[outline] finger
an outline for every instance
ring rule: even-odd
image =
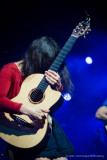
[[[53,76],[50,76],[46,74],[45,77],[46,78],[55,83],[58,81],[58,78]]]
[[[54,71],[50,70],[46,71],[53,74],[56,76],[58,75],[58,73]]]
[[[42,119],[42,116],[38,116],[37,119],[40,120]]]
[[[49,77],[48,75],[45,77],[49,84],[53,85],[57,83],[57,80],[55,79],[52,78],[54,77]]]
[[[57,72],[50,70],[49,70],[45,72],[48,73],[46,74],[52,75],[56,77],[60,78],[59,74]]]
[[[30,117],[31,120],[36,122],[37,121],[42,119],[42,116],[39,116],[39,115],[35,117]]]
[[[46,113],[49,113],[51,111],[47,109],[42,109],[40,110]]]
[[[39,111],[33,114],[35,115],[33,117],[40,119],[44,116],[44,114],[39,108]]]
[[[54,74],[50,72],[46,71],[45,73],[45,77],[49,77],[47,78],[53,81],[53,82],[59,81],[60,80],[60,76],[56,73]],[[54,80],[55,80],[56,81],[54,81]]]
[[[49,73],[53,73],[51,74],[55,76],[52,78],[55,78],[58,82],[60,79],[60,77],[58,73],[51,70],[48,70]]]

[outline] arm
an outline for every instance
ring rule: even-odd
[[[103,122],[106,122],[107,124],[107,106],[101,106],[96,112],[95,117],[99,120]]]
[[[18,114],[19,112],[19,110],[22,104],[20,103],[15,102],[11,101],[8,97],[9,97],[9,93],[11,86],[12,81],[10,80],[12,79],[11,70],[9,68],[5,67],[3,67],[3,68],[0,72],[0,110],[1,112],[16,113]]]
[[[12,80],[13,76],[11,75],[14,73],[11,73],[11,69],[5,67],[1,70],[0,75],[0,112],[6,112],[10,113],[23,114],[28,115],[31,119],[32,117],[32,120],[38,119],[42,119],[43,116],[44,118],[44,113],[48,113],[50,111],[48,110],[42,110],[38,108],[34,108],[32,107],[26,106],[21,103],[14,102],[9,99],[9,95],[12,99],[13,98],[9,93],[9,91],[14,89],[15,88],[11,89],[12,85]]]

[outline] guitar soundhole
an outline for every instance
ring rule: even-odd
[[[29,97],[30,102],[35,103],[33,104],[38,103],[40,103],[42,100],[43,102],[43,100],[45,96],[45,95],[41,90],[37,89],[34,89],[30,92]]]

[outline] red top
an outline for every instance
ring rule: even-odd
[[[19,114],[19,111],[22,104],[20,103],[14,102],[9,99],[11,99],[17,96],[20,90],[22,82],[23,82],[24,78],[21,73],[17,67],[15,63],[11,63],[4,65],[5,66],[1,69],[0,74],[0,111],[5,112],[14,113]]]

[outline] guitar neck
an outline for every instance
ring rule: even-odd
[[[53,71],[57,72],[61,65],[65,59],[67,55],[73,46],[73,45],[75,42],[77,38],[78,37],[75,37],[71,35],[65,44],[56,58],[50,67],[49,70],[53,70]]]
[[[50,67],[49,70],[53,70],[53,71],[57,72],[61,65],[65,59],[67,55],[73,46],[73,45],[77,39],[79,37],[76,37],[72,35],[71,35],[63,47],[59,53]],[[44,92],[49,84],[46,82],[45,77],[43,77],[42,81],[40,83],[37,88],[42,90],[42,92]]]

